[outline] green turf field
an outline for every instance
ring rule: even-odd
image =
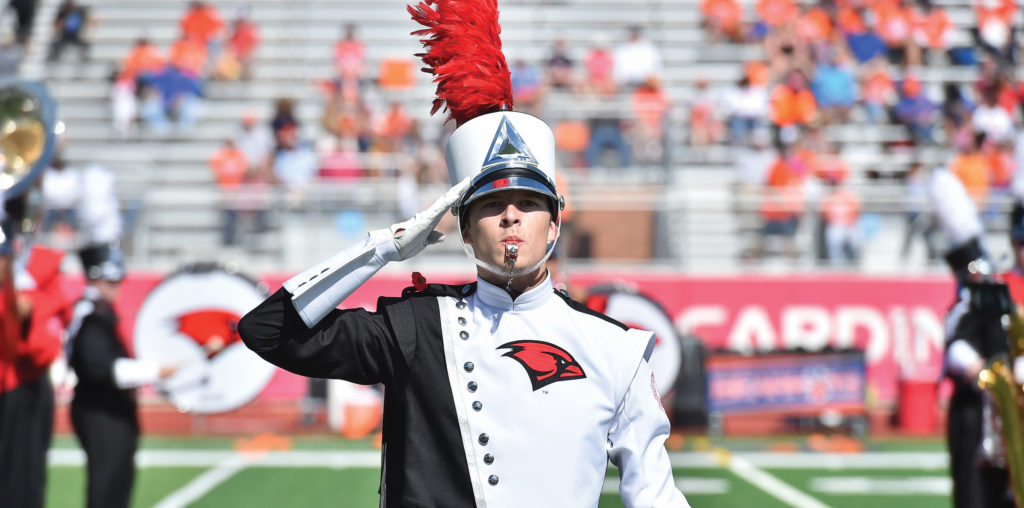
[[[677,483],[694,507],[744,507],[767,508],[794,506],[804,508],[836,507],[905,508],[949,506],[949,483],[944,449],[938,440],[901,440],[868,442],[861,453],[816,452],[800,438],[785,440],[688,440],[682,451],[671,453]],[[377,507],[378,453],[368,442],[351,442],[330,438],[286,439],[272,442],[274,451],[241,453],[234,449],[250,442],[246,439],[146,438],[137,459],[139,466],[133,506],[166,508],[178,506],[211,507]],[[72,439],[59,438],[51,452],[47,504],[48,508],[83,507],[84,489],[83,457]],[[623,507],[616,493],[617,477],[611,468],[600,508]]]

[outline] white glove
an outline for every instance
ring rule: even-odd
[[[445,238],[444,234],[434,229],[448,210],[455,205],[470,184],[471,177],[467,177],[446,192],[428,208],[405,221],[393,225],[389,228],[394,236],[395,245],[399,256],[399,260],[406,260],[418,254],[427,246],[442,242]]]

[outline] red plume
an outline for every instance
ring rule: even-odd
[[[496,0],[423,0],[416,6],[407,6],[413,20],[426,27],[411,33],[420,38],[427,52],[417,54],[426,65],[423,71],[434,75],[437,89],[431,112],[432,115],[444,106],[449,114],[448,120],[455,120],[457,127],[467,121],[480,115],[512,107],[513,99],[509,68],[501,50],[500,29]]]

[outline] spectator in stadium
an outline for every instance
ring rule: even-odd
[[[48,62],[55,62],[59,60],[66,46],[73,45],[77,47],[80,61],[88,61],[89,53],[89,43],[85,38],[85,33],[91,22],[89,15],[88,8],[77,3],[73,0],[64,0],[58,9],[53,22],[54,39],[51,43],[47,58]]]
[[[908,260],[914,238],[920,235],[925,243],[926,253],[926,259],[930,262],[939,259],[938,237],[937,239],[938,227],[933,216],[928,209],[927,186],[927,175],[921,162],[914,162],[904,177],[904,215],[906,222],[904,237],[900,253],[902,259]]]
[[[34,25],[34,20],[38,5],[38,0],[8,0],[7,7],[14,11],[15,17],[15,35],[17,43],[24,48],[30,40]]]
[[[945,83],[944,88],[944,97],[942,109],[946,139],[951,141],[951,144],[956,145],[965,136],[973,135],[970,125],[973,111],[975,106],[962,91],[960,86],[955,83]]]
[[[116,137],[126,139],[132,135],[135,121],[138,111],[136,80],[127,78],[122,76],[115,78],[110,95],[112,128]]]
[[[166,60],[157,46],[151,42],[148,38],[141,38],[136,41],[128,55],[122,61],[120,78],[127,79],[133,81],[137,79],[144,79],[161,71],[166,64]]]
[[[822,179],[826,187],[826,193],[820,204],[820,209],[825,225],[825,243],[828,262],[835,266],[849,266],[856,262],[859,257],[859,253],[861,241],[858,224],[861,206],[861,201],[858,195],[844,185],[845,176],[838,174],[830,174]]]
[[[274,100],[274,111],[269,123],[274,135],[275,144],[281,145],[281,130],[287,126],[301,127],[294,112],[294,100],[287,97],[281,97]]]
[[[824,123],[840,123],[848,120],[850,111],[856,102],[858,91],[856,79],[853,69],[845,60],[845,56],[835,49],[830,49],[825,51],[824,59],[818,66],[813,78],[812,89],[823,119]]]
[[[896,121],[907,127],[915,144],[920,145],[927,145],[932,143],[934,139],[932,131],[938,120],[939,109],[937,105],[928,98],[923,91],[921,82],[915,76],[906,76],[899,87],[900,97],[893,110]]]
[[[1015,133],[1013,121],[1009,113],[999,102],[999,98],[1002,87],[999,81],[986,87],[982,93],[982,103],[975,108],[971,116],[971,125],[975,132],[983,133],[989,142],[1000,143],[1013,138]]]
[[[916,45],[921,48],[923,64],[930,61],[930,51],[946,52],[949,48],[955,28],[945,10],[937,6],[930,0],[917,0],[919,11],[914,18],[915,22],[913,32],[913,38]]]
[[[343,27],[344,36],[335,43],[333,49],[334,66],[338,78],[344,81],[349,79],[358,83],[364,79],[366,66],[365,49],[365,44],[357,35],[356,25],[348,24]]]
[[[216,59],[219,55],[220,46],[224,35],[224,23],[216,7],[204,1],[192,1],[180,21],[180,28],[184,38],[194,41],[202,45],[211,59]]]
[[[814,64],[810,47],[805,39],[798,34],[795,22],[791,22],[782,25],[768,33],[763,42],[764,52],[770,68],[771,77],[785,77],[792,71],[797,70],[803,72],[805,76],[813,74]]]
[[[278,132],[277,145],[271,162],[272,172],[276,181],[281,183],[290,196],[301,200],[313,182],[319,168],[318,160],[310,144],[299,139],[300,135],[298,126],[292,122],[282,126]]]
[[[738,83],[726,89],[722,96],[721,109],[723,115],[728,126],[729,138],[732,144],[741,146],[747,143],[750,133],[761,126],[767,125],[768,117],[768,94],[765,86],[754,86],[748,76],[744,76]]]
[[[127,508],[130,504],[135,475],[135,456],[140,432],[134,388],[169,378],[177,371],[176,367],[132,358],[118,331],[118,319],[114,306],[117,301],[125,272],[121,254],[116,245],[96,244],[79,251],[87,282],[80,301],[75,306],[74,317],[68,331],[69,341],[66,347],[69,355],[69,364],[74,370],[78,380],[71,405],[71,419],[75,433],[86,455],[87,508]]]
[[[800,14],[799,8],[793,0],[758,0],[755,6],[759,21],[764,24],[767,28],[762,30],[768,32],[777,30],[784,25],[790,24],[799,18]]]
[[[274,139],[269,127],[259,122],[259,115],[253,110],[245,111],[232,139],[234,145],[243,153],[248,164],[248,169],[252,171],[265,165],[274,147]]]
[[[745,42],[745,31],[742,21],[742,8],[737,0],[702,0],[700,6],[702,17],[702,25],[709,42],[729,41],[736,43]]]
[[[226,49],[219,59],[217,67],[222,79],[242,79],[248,81],[251,77],[251,68],[253,55],[260,42],[258,25],[249,19],[249,7],[239,7],[231,25],[231,30],[226,41]]]
[[[24,53],[23,48],[17,44],[13,36],[9,35],[4,37],[0,43],[0,77],[15,76],[18,72]]]
[[[209,161],[210,168],[213,172],[221,194],[219,202],[222,216],[222,245],[227,246],[235,245],[237,241],[237,228],[240,211],[237,196],[232,196],[244,182],[249,169],[249,164],[244,153],[234,143],[232,139],[227,139]]]
[[[633,115],[636,120],[634,126],[634,154],[638,160],[649,163],[661,163],[664,154],[663,137],[665,126],[665,119],[671,104],[671,100],[663,89],[659,79],[655,77],[651,77],[643,84],[635,88],[631,95],[631,106]],[[710,115],[710,110],[705,117],[708,137],[717,140],[719,136],[719,125],[716,119]],[[711,100],[707,99],[710,105]]]
[[[52,160],[43,180],[42,187],[42,195],[44,211],[41,229],[44,233],[54,232],[64,236],[67,241],[78,228],[77,209],[81,194],[81,182],[80,173],[77,168],[69,166],[63,156],[58,154]]]
[[[614,79],[614,54],[609,48],[607,37],[600,33],[596,33],[586,55],[584,62],[585,77],[582,83],[582,89],[584,93],[607,97],[615,94],[617,90],[617,85]]]
[[[865,63],[880,57],[888,58],[888,48],[882,38],[861,19],[867,9],[861,8],[857,10],[849,8],[844,8],[839,16],[840,27],[845,35],[846,43],[854,57],[861,63]]]
[[[696,83],[696,92],[693,100],[690,105],[690,145],[695,146],[705,146],[717,143],[722,138],[722,123],[717,111],[719,102],[708,88],[708,80],[699,78]],[[638,93],[643,88],[638,88],[633,97],[634,111],[641,120],[641,124],[649,124],[653,126],[655,121],[658,122],[658,131],[660,136],[662,122],[669,106],[668,98],[662,94],[654,95],[647,93],[649,97],[660,99],[656,101],[649,101],[647,106],[637,105],[637,99],[645,96]],[[655,111],[662,111],[658,118],[649,115]],[[641,115],[641,108],[651,111],[645,116]]]
[[[888,64],[884,58],[875,58],[866,65],[862,76],[860,100],[870,122],[875,124],[888,123],[890,108],[896,104],[896,89],[888,70]]]
[[[383,117],[381,124],[381,128],[380,136],[385,143],[387,152],[403,152],[413,128],[413,119],[409,116],[401,102],[397,101],[392,101],[391,105]]]
[[[737,146],[737,151],[735,163],[737,178],[744,201],[751,199],[767,184],[769,172],[777,158],[777,151],[771,146],[771,133],[765,128],[759,128],[753,131],[749,145],[745,144]]]
[[[986,156],[982,153],[981,148],[985,142],[985,137],[984,133],[978,133],[966,143],[958,147],[959,152],[951,162],[949,168],[950,172],[955,175],[973,201],[978,210],[985,210],[992,179],[992,169]]]
[[[772,91],[769,98],[769,114],[773,125],[776,130],[776,139],[781,139],[782,131],[809,124],[817,115],[817,102],[813,94],[807,87],[807,81],[804,73],[798,70],[792,70],[787,73],[784,81],[776,86]]]
[[[207,47],[200,40],[183,35],[170,47],[168,55],[168,62],[179,70],[199,79],[206,76],[206,67],[210,54]]]
[[[511,80],[515,103],[525,112],[529,112],[533,114],[538,114],[545,93],[544,86],[544,81],[541,70],[535,65],[523,59],[516,59],[510,68]]]
[[[761,205],[762,229],[751,254],[753,258],[761,259],[768,253],[768,242],[776,236],[782,240],[784,254],[791,260],[797,260],[800,254],[795,239],[799,226],[800,219],[804,209],[804,188],[808,172],[799,158],[796,145],[787,145],[778,155],[768,172],[766,185],[763,189]]]
[[[546,62],[546,69],[547,85],[556,90],[571,90],[575,89],[577,84],[574,67],[575,63],[570,57],[566,43],[564,39],[559,38],[554,41],[548,58]]]
[[[796,24],[796,31],[816,52],[822,48],[832,45],[833,35],[833,24],[830,13],[835,7],[824,3],[820,3],[815,5],[801,6],[801,13]]]
[[[642,84],[650,77],[660,77],[662,70],[662,59],[660,51],[656,45],[645,37],[642,27],[634,26],[628,29],[628,39],[616,47],[613,52],[613,76],[616,83],[620,86],[631,88]]]
[[[888,55],[890,63],[901,66],[905,65],[914,66],[920,65],[920,60],[917,49],[912,36],[914,25],[914,13],[908,0],[888,0],[874,3],[872,9],[876,31],[888,48]]]
[[[1015,20],[1018,10],[1015,0],[974,0],[977,25],[971,32],[976,44],[995,60],[1000,68],[1010,67],[1014,61],[1017,50]]]
[[[144,105],[143,109],[147,122],[158,134],[166,134],[171,126],[170,121],[173,120],[175,129],[179,135],[187,135],[192,132],[202,113],[203,108],[202,99],[202,85],[199,79],[189,71],[181,69],[176,65],[172,64],[166,66],[163,71],[149,79],[149,85],[159,92],[161,108],[157,108],[154,104]]]

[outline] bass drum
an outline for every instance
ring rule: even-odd
[[[592,287],[584,303],[588,307],[604,314],[630,327],[654,332],[656,337],[655,347],[650,360],[658,391],[664,399],[672,389],[679,374],[681,362],[681,342],[669,315],[658,302],[630,288],[610,285]]]
[[[240,318],[266,298],[267,292],[263,285],[239,274],[215,265],[190,265],[167,277],[149,292],[137,315],[134,334],[136,356],[141,359],[180,367],[177,372],[158,386],[160,392],[182,411],[197,413],[218,413],[237,409],[254,399],[267,386],[276,369],[241,343],[237,327]]]

